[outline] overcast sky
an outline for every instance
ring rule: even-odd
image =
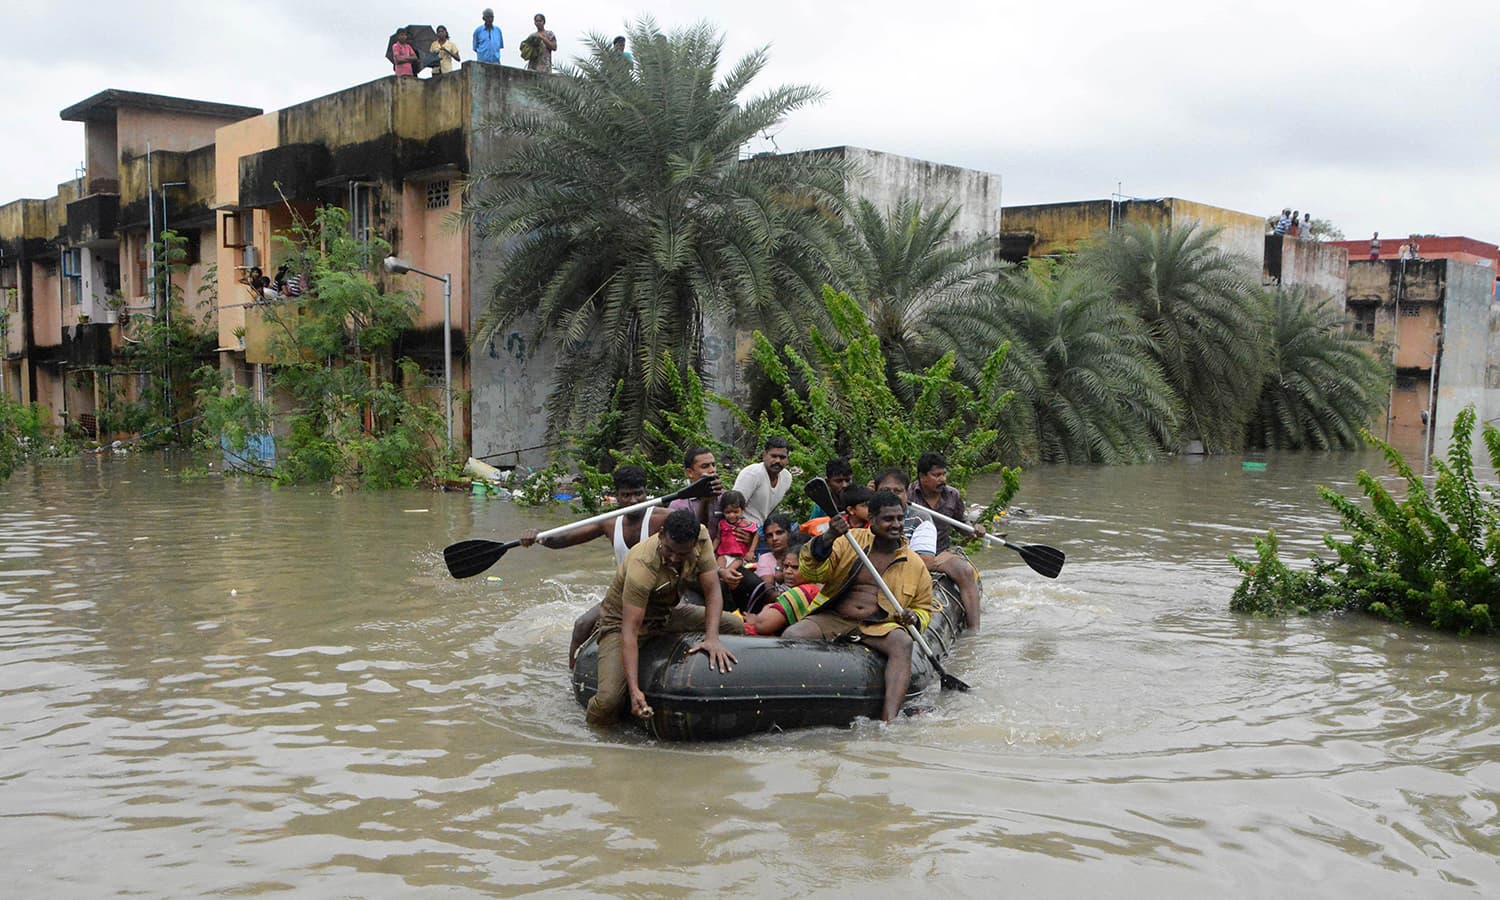
[[[1074,0],[1070,3],[721,0],[552,4],[494,4],[511,65],[535,11],[545,12],[566,57],[589,31],[612,35],[645,12],[667,28],[707,19],[726,36],[725,66],[756,46],[770,45],[771,63],[754,92],[785,82],[813,83],[827,91],[822,105],[795,114],[774,138],[781,151],[849,144],[1001,173],[1006,205],[1106,197],[1117,188],[1138,197],[1176,196],[1267,216],[1288,205],[1333,221],[1352,238],[1413,233],[1461,234],[1500,243],[1500,115],[1500,4],[1493,0],[1222,2],[1218,0]],[[6,15],[11,74],[3,103],[7,136],[0,154],[0,200],[50,196],[83,159],[83,125],[59,120],[59,110],[108,87],[277,109],[389,74],[384,39],[400,23],[448,24],[466,58],[483,3],[249,0],[9,3]]]

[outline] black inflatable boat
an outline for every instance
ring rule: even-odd
[[[879,718],[884,696],[884,657],[859,643],[830,643],[723,635],[724,644],[738,659],[731,673],[712,672],[704,655],[686,653],[702,634],[661,634],[640,644],[639,670],[642,689],[655,714],[641,725],[661,739],[684,741],[726,739],[767,731],[822,726],[848,726],[860,717]],[[939,659],[946,659],[958,635],[964,630],[964,617],[956,586],[946,576],[935,576],[932,587],[942,606],[923,634]],[[580,650],[571,678],[577,702],[586,705],[597,690],[597,641],[592,637]],[[914,649],[911,680],[905,706],[929,704],[939,690],[939,676],[923,653]]]

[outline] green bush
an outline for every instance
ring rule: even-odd
[[[1500,594],[1500,491],[1477,483],[1470,448],[1476,417],[1472,405],[1458,414],[1446,460],[1433,461],[1436,474],[1431,489],[1392,446],[1366,433],[1363,439],[1380,448],[1393,472],[1405,483],[1405,496],[1398,500],[1376,477],[1361,469],[1356,479],[1370,503],[1370,509],[1324,486],[1318,492],[1339,515],[1348,539],[1325,534],[1324,542],[1335,558],[1327,560],[1314,556],[1311,572],[1293,573],[1277,560],[1274,533],[1257,542],[1258,558],[1253,562],[1231,556],[1231,560],[1245,575],[1231,602],[1232,610],[1267,615],[1335,609],[1358,609],[1403,624],[1419,624],[1464,635],[1495,632],[1490,605]],[[1485,423],[1482,437],[1493,467],[1500,468],[1500,431]]]

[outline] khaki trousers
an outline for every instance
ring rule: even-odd
[[[597,692],[587,705],[586,716],[589,724],[603,726],[613,724],[628,710],[628,689],[624,675],[622,650],[623,644],[621,633],[617,628],[601,633],[598,643],[598,661]],[[671,611],[664,624],[643,627],[639,637],[643,639],[656,634],[701,631],[705,623],[706,610],[702,607],[680,604]],[[721,616],[719,634],[744,634],[744,623],[740,618],[726,613]]]

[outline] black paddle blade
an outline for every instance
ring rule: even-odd
[[[940,677],[941,690],[956,690],[962,692],[968,692],[972,689],[970,685],[945,671],[933,658],[931,661]]]
[[[503,543],[485,540],[474,539],[460,542],[444,547],[444,561],[451,575],[456,578],[461,579],[478,575],[492,566],[510,549],[519,545],[518,541]]]
[[[1006,542],[1005,546],[1018,552],[1026,563],[1035,571],[1048,578],[1057,578],[1066,560],[1064,552],[1056,548],[1045,545],[1017,545]]]
[[[685,488],[663,498],[663,505],[677,499],[700,499],[711,495],[715,476],[703,476]]]
[[[807,497],[824,510],[832,514],[837,513],[839,509],[831,487],[823,476],[812,479],[805,485],[804,492]]]

